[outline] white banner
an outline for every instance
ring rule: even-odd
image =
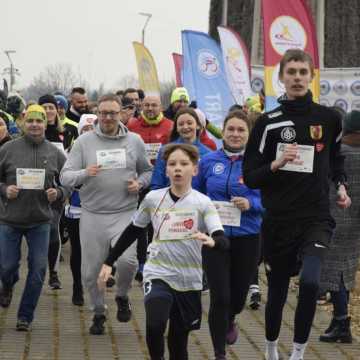
[[[250,80],[249,56],[245,44],[236,32],[227,27],[218,26],[218,31],[220,39],[227,80],[232,94],[238,104],[243,105],[247,98],[252,95]]]
[[[324,68],[320,70],[320,104],[327,106],[336,106],[340,107],[347,112],[354,110],[360,111],[360,68]],[[257,65],[252,67],[251,73],[252,75],[251,82],[251,86],[253,94],[259,93],[264,85],[264,71],[262,66]]]

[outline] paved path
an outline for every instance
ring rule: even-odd
[[[135,360],[149,359],[145,341],[144,322],[145,316],[141,289],[135,282],[131,294],[131,298],[134,314],[131,322],[125,324],[117,322],[113,290],[107,291],[108,317],[106,335],[102,336],[89,336],[88,329],[91,323],[92,314],[87,307],[76,307],[71,304],[71,279],[68,262],[68,248],[64,252],[66,260],[60,266],[61,279],[63,283],[63,290],[53,291],[45,287],[43,291],[31,333],[20,333],[15,331],[16,313],[20,291],[23,285],[22,281],[17,285],[13,301],[9,309],[0,309],[0,360],[7,360]],[[264,303],[259,310],[255,311],[247,309],[237,318],[240,330],[240,339],[236,344],[228,348],[228,360],[241,360],[263,359],[264,327]],[[305,360],[340,360],[344,359],[355,360],[360,360],[360,345],[356,341],[352,345],[326,344],[317,341],[318,337],[322,330],[326,328],[329,322],[329,315],[319,307],[317,314]],[[189,345],[191,360],[213,359],[207,323],[208,295],[203,295],[204,311],[202,329],[191,334]],[[279,347],[284,360],[288,359],[292,341],[294,311],[296,299],[296,293],[290,290],[288,302],[285,307],[282,329],[280,337]],[[261,286],[264,295],[266,287],[264,276],[261,275]],[[22,280],[24,279],[24,272],[25,264],[22,263]]]

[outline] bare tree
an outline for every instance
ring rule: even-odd
[[[68,95],[73,87],[78,86],[87,87],[86,82],[80,74],[74,72],[70,64],[63,63],[60,63],[46,67],[38,76],[33,79],[30,85],[22,91],[26,100],[36,99],[42,95],[47,94],[52,94],[57,91],[62,93]]]

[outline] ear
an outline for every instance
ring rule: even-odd
[[[194,165],[193,172],[193,176],[197,176],[198,174],[198,165]]]

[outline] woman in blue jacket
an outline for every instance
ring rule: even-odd
[[[197,114],[192,108],[181,108],[176,114],[174,120],[174,126],[170,138],[170,143],[185,143],[193,145],[197,147],[199,151],[200,159],[206,154],[210,152],[211,150],[200,142],[199,138],[200,134],[201,124]],[[161,148],[158,155],[154,168],[151,183],[151,190],[161,189],[170,185],[169,179],[166,174],[166,164],[163,158],[163,148]],[[193,185],[196,183],[194,176]]]
[[[196,179],[196,187],[214,201],[223,224],[226,236],[230,239],[230,251],[224,251],[203,248],[203,261],[210,291],[209,327],[215,352],[216,359],[225,359],[225,343],[232,344],[237,340],[238,332],[235,322],[235,316],[241,312],[244,306],[251,281],[257,269],[260,250],[260,243],[259,236],[261,221],[262,208],[259,191],[248,188],[243,182],[242,159],[249,135],[251,124],[243,111],[233,111],[225,118],[223,128],[223,148],[215,152],[209,153],[202,158],[199,165],[199,173]]]

